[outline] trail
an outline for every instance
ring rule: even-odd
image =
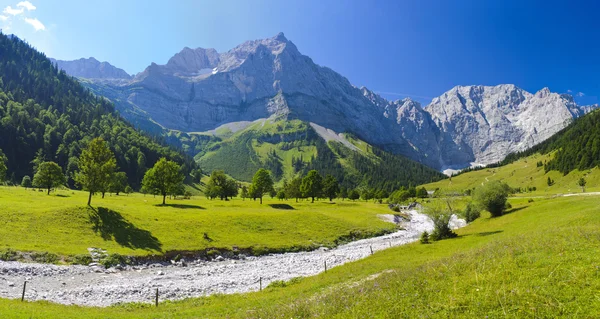
[[[156,288],[159,288],[160,300],[175,300],[221,293],[228,294],[259,290],[259,279],[262,278],[263,287],[276,280],[288,280],[295,277],[315,275],[324,271],[325,262],[329,268],[371,256],[371,247],[374,252],[416,241],[424,230],[433,230],[433,223],[428,217],[416,211],[410,211],[411,221],[401,224],[405,229],[383,236],[351,242],[333,249],[321,249],[309,252],[279,254],[235,260],[211,261],[194,261],[185,266],[153,264],[141,266],[129,266],[122,270],[111,269],[105,270],[98,267],[80,266],[63,266],[14,262],[0,262],[0,298],[21,298],[23,281],[27,280],[26,300],[46,300],[63,304],[73,304],[91,306],[108,306],[116,303],[137,302],[152,303]],[[454,228],[463,227],[465,222],[453,216],[452,222]]]

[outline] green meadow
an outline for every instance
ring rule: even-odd
[[[396,226],[380,219],[377,215],[390,213],[387,205],[339,200],[333,203],[322,201],[312,204],[308,201],[282,201],[266,198],[261,206],[258,201],[235,199],[229,201],[209,200],[201,196],[193,196],[190,200],[168,199],[166,206],[159,205],[162,199],[151,195],[134,194],[117,196],[106,194],[105,198],[94,196],[91,207],[86,206],[87,193],[69,190],[59,190],[48,195],[37,190],[18,187],[0,187],[0,250],[10,248],[19,251],[49,252],[60,255],[87,254],[90,247],[104,248],[110,253],[134,256],[159,255],[175,251],[193,252],[214,249],[231,250],[235,248],[251,250],[256,253],[305,250],[323,246],[334,246],[345,238],[358,238],[372,236],[394,230]]]
[[[162,303],[157,307],[139,304],[118,305],[106,308],[93,308],[52,304],[45,302],[22,302],[14,300],[0,300],[0,315],[4,318],[284,318],[551,318],[559,317],[578,318],[598,318],[600,312],[600,196],[528,199],[511,197],[512,209],[501,217],[491,218],[487,213],[467,227],[457,230],[459,237],[426,245],[417,243],[380,251],[365,259],[331,269],[326,273],[252,293],[214,296]]]

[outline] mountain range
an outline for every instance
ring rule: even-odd
[[[121,114],[135,125],[150,132],[162,134],[166,131],[175,130],[187,133],[210,134],[220,127],[233,126],[268,118],[274,121],[297,120],[310,124],[326,142],[332,138],[327,132],[351,134],[357,139],[390,153],[402,155],[438,170],[450,170],[498,162],[511,153],[523,151],[543,141],[596,106],[578,106],[571,95],[552,93],[547,87],[533,94],[510,84],[491,86],[457,86],[435,98],[425,107],[410,98],[390,102],[369,89],[352,85],[346,78],[329,68],[317,65],[311,58],[300,53],[296,46],[280,33],[271,38],[246,42],[226,52],[220,53],[213,49],[187,48],[176,54],[164,65],[152,64],[134,77],[106,62],[101,63],[92,58],[72,61],[53,61],[70,75],[80,78],[84,85],[114,102]]]

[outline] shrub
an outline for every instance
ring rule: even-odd
[[[282,288],[295,284],[299,283],[304,278],[300,277],[294,277],[288,281],[278,280],[272,282],[266,287],[269,288]]]
[[[450,227],[449,222],[452,215],[451,211],[450,211],[442,206],[431,206],[426,208],[425,213],[427,215],[431,218],[434,224],[434,230],[429,237],[431,240],[436,241],[448,238],[453,238],[457,236]]]
[[[119,254],[113,253],[102,259],[98,262],[101,264],[105,267],[108,268],[118,265],[124,265],[128,263],[128,261],[126,257]]]
[[[206,252],[208,253],[206,253],[209,258],[214,258],[220,255],[220,251],[216,249],[212,249],[208,251]]]
[[[0,260],[5,261],[14,261],[18,259],[19,255],[17,252],[10,248],[6,248],[8,249],[2,250],[0,252]]]
[[[533,203],[534,201],[534,199],[530,199],[532,198],[528,199],[528,203]]]
[[[33,261],[41,263],[55,263],[59,260],[58,255],[52,253],[44,252],[35,252],[30,255]]]
[[[510,187],[506,184],[498,181],[494,181],[488,183],[481,187],[475,190],[474,197],[475,201],[482,207],[489,211],[493,217],[497,217],[502,215],[506,207],[507,199],[509,192]]]
[[[77,255],[73,256],[71,264],[81,265],[88,265],[92,262],[92,258],[90,255],[86,254],[80,254],[82,255]]]
[[[464,212],[464,216],[467,223],[470,223],[480,217],[480,210],[477,206],[470,202],[469,202],[466,207]]]
[[[420,242],[423,244],[428,244],[430,243],[429,238],[429,233],[426,231],[424,231],[421,236],[420,238]]]

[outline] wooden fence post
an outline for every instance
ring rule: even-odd
[[[21,301],[23,302],[25,297],[26,287],[27,281],[24,281],[24,283],[23,288]]]
[[[156,288],[155,301],[155,306],[158,307],[159,294],[159,290],[160,289]]]

